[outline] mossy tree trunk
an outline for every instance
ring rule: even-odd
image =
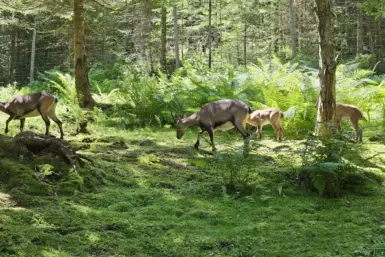
[[[79,104],[81,108],[86,108],[91,109],[94,107],[95,103],[90,91],[90,85],[88,77],[88,66],[86,58],[85,45],[85,40],[84,17],[84,9],[83,0],[74,0],[74,54],[75,76],[75,81]]]
[[[315,0],[316,9],[315,9],[318,20],[319,44],[319,66],[320,88],[320,95],[318,101],[318,109],[316,131],[316,135],[323,137],[329,137],[335,128],[335,117],[336,101],[335,97],[336,69],[335,53],[334,34],[335,15],[332,11],[332,0]]]

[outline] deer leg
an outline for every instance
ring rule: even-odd
[[[201,131],[198,133],[198,137],[196,143],[195,142],[194,146],[197,150],[199,147],[200,141],[200,137],[206,130],[202,128],[201,127]]]
[[[360,142],[362,143],[362,129],[359,125],[359,120],[357,119],[352,119],[351,117],[350,121],[356,132],[355,142],[357,143]]]
[[[250,135],[245,128],[246,123],[242,122],[235,121],[233,122],[232,122],[235,128],[242,134],[243,138],[246,138],[250,136]]]
[[[62,129],[62,124],[61,120],[58,119],[55,113],[56,112],[50,112],[48,116],[57,124],[60,130],[60,139],[63,139],[64,135],[63,128]]]
[[[341,119],[339,118],[336,119],[337,125],[337,129],[339,133],[341,130]]]
[[[47,115],[43,114],[43,113],[40,107],[38,107],[38,110],[41,116],[45,123],[46,127],[45,135],[49,135],[49,134],[50,121]]]
[[[247,154],[248,154],[249,150],[250,134],[247,132],[246,127],[247,122],[248,118],[247,116],[243,121],[238,122],[238,121],[233,122],[234,127],[242,134],[244,141],[244,153]]]
[[[23,132],[25,123],[25,118],[21,118],[23,119],[20,119],[20,131]]]
[[[257,127],[257,131],[256,132],[259,137],[259,139],[262,139],[262,125],[258,125]]]
[[[280,129],[279,125],[273,124],[271,124],[274,130],[275,138],[276,140],[280,140]]]
[[[212,127],[208,127],[210,128],[206,128],[207,132],[209,133],[211,145],[212,145],[212,151],[216,151],[216,148],[214,142],[214,132]]]
[[[5,135],[6,134],[9,132],[9,127],[8,129],[9,123],[9,122],[13,120],[15,117],[15,115],[11,115],[6,121]]]
[[[283,139],[283,128],[281,124],[279,126],[279,140],[282,141]]]

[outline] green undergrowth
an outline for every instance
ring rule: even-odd
[[[263,140],[252,139],[248,156],[243,156],[241,136],[234,132],[218,132],[215,138],[219,152],[212,154],[206,141],[202,140],[202,150],[192,148],[197,134],[192,130],[188,131],[182,140],[177,140],[172,129],[115,130],[90,124],[91,135],[67,136],[67,140],[85,157],[75,172],[69,165],[35,156],[13,156],[1,150],[0,176],[2,180],[1,191],[14,197],[17,205],[0,207],[0,256],[323,256],[368,256],[379,253],[385,230],[385,192],[383,182],[385,163],[385,155],[379,154],[384,145],[366,141],[361,147],[348,142],[343,158],[353,166],[357,167],[371,179],[359,184],[350,183],[337,198],[325,198],[317,192],[301,186],[299,174],[302,165],[305,140],[286,140],[282,143],[271,140],[268,132]]]

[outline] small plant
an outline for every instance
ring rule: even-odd
[[[354,186],[361,185],[368,181],[382,183],[382,178],[374,179],[371,176],[351,163],[343,157],[348,148],[351,153],[359,154],[362,150],[359,146],[356,146],[353,151],[347,142],[336,138],[330,138],[321,142],[314,137],[310,137],[304,143],[305,146],[301,153],[302,161],[302,167],[298,179],[299,185],[312,190],[316,190],[322,195],[328,197],[338,197],[342,195],[344,189]]]
[[[218,172],[222,176],[225,183],[226,192],[230,194],[236,193],[242,195],[247,195],[251,193],[253,189],[254,182],[258,180],[256,177],[258,175],[255,171],[255,167],[252,161],[247,159],[250,157],[245,157],[241,152],[229,150],[230,151],[224,151],[220,153],[216,153],[213,161],[210,165],[210,169],[215,172]]]
[[[382,237],[380,237],[373,240],[374,244],[373,247],[364,248],[362,247],[355,251],[358,256],[372,256],[374,257],[385,256],[385,239]]]

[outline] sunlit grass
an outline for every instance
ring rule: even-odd
[[[99,174],[94,188],[87,188],[70,196],[33,196],[36,202],[22,211],[9,208],[0,208],[0,251],[2,256],[323,256],[353,256],[360,247],[372,247],[372,241],[385,233],[385,220],[384,216],[385,192],[383,186],[373,184],[352,192],[346,192],[340,199],[326,199],[314,192],[308,192],[296,185],[296,175],[301,162],[298,151],[302,149],[304,141],[287,139],[283,142],[273,141],[271,132],[267,128],[264,140],[252,139],[250,158],[238,163],[230,158],[242,156],[243,139],[237,131],[217,133],[215,137],[219,152],[211,155],[211,148],[205,140],[201,142],[203,151],[194,149],[197,129],[190,129],[182,140],[178,140],[172,128],[155,128],[117,129],[113,127],[103,127],[90,123],[90,135],[72,135],[76,130],[75,125],[67,121],[65,125],[66,139],[77,145],[87,145],[80,152],[93,160],[94,164],[80,170],[81,175]],[[383,155],[374,155],[382,150],[383,145],[365,142],[359,155],[348,152],[345,158],[355,164],[379,175],[383,174],[385,162]],[[232,193],[226,191],[228,165],[233,165],[249,172],[243,189]],[[36,122],[31,120],[27,122],[43,130],[44,122],[36,118]],[[11,135],[18,133],[18,123],[14,122]],[[0,119],[0,129],[3,129],[4,115]],[[54,124],[51,133],[58,135]]]

